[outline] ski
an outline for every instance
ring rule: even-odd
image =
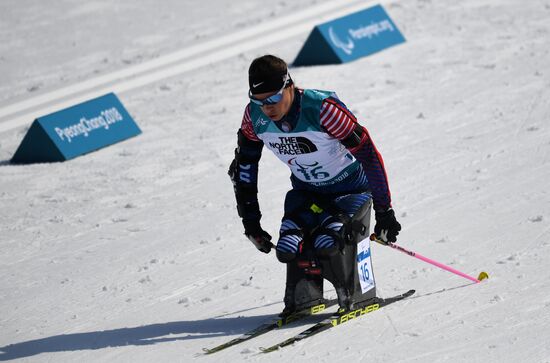
[[[246,341],[263,334],[309,316],[321,313],[326,309],[338,303],[337,299],[331,299],[324,302],[295,312],[286,317],[279,317],[271,321],[264,323],[257,327],[243,334],[242,335],[227,342],[212,348],[203,348],[204,354],[211,354]]]
[[[267,353],[272,352],[289,345],[327,330],[331,328],[342,324],[366,314],[370,313],[379,309],[382,307],[406,298],[414,294],[416,290],[410,290],[405,293],[389,298],[376,298],[370,301],[366,304],[353,310],[344,312],[337,312],[328,318],[312,326],[306,330],[277,344],[267,348],[260,348],[262,353]]]

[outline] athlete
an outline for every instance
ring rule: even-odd
[[[332,264],[330,269],[337,270],[343,247],[349,234],[349,220],[362,206],[373,203],[376,222],[374,232],[385,243],[395,242],[401,228],[392,208],[390,192],[382,158],[376,149],[367,130],[357,122],[356,118],[334,92],[310,89],[301,89],[295,86],[284,61],[272,55],[265,55],[254,60],[249,67],[249,102],[245,109],[241,126],[238,132],[238,146],[229,170],[236,197],[238,214],[242,218],[245,234],[258,250],[268,254],[273,247],[279,261],[288,264],[295,260],[307,236],[316,255]],[[257,196],[258,164],[264,145],[291,169],[291,189],[286,196],[284,210],[278,241],[274,247],[270,234],[262,229],[260,222],[261,214]],[[349,308],[350,298],[337,272],[331,281],[335,286],[341,308]],[[293,294],[287,287],[285,294],[285,312],[295,310]]]

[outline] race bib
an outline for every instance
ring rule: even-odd
[[[369,238],[366,238],[358,244],[357,257],[357,268],[359,276],[360,283],[363,294],[375,287],[374,275],[373,275],[371,259],[371,253],[370,242]]]

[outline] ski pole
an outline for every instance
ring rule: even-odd
[[[420,254],[406,249],[394,243],[387,244],[380,240],[374,233],[370,235],[370,240],[377,242],[383,245],[388,246],[399,251],[408,255],[416,258],[433,265],[450,272],[470,280],[474,282],[478,283],[485,279],[489,277],[486,272],[481,272],[477,279],[464,273],[457,270],[451,267],[436,261],[421,255]]]

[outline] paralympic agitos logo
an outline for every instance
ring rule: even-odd
[[[308,139],[304,137],[279,137],[280,142],[270,142],[269,145],[271,148],[276,149],[279,154],[288,155],[298,155],[303,154],[312,153],[318,150],[316,146]]]

